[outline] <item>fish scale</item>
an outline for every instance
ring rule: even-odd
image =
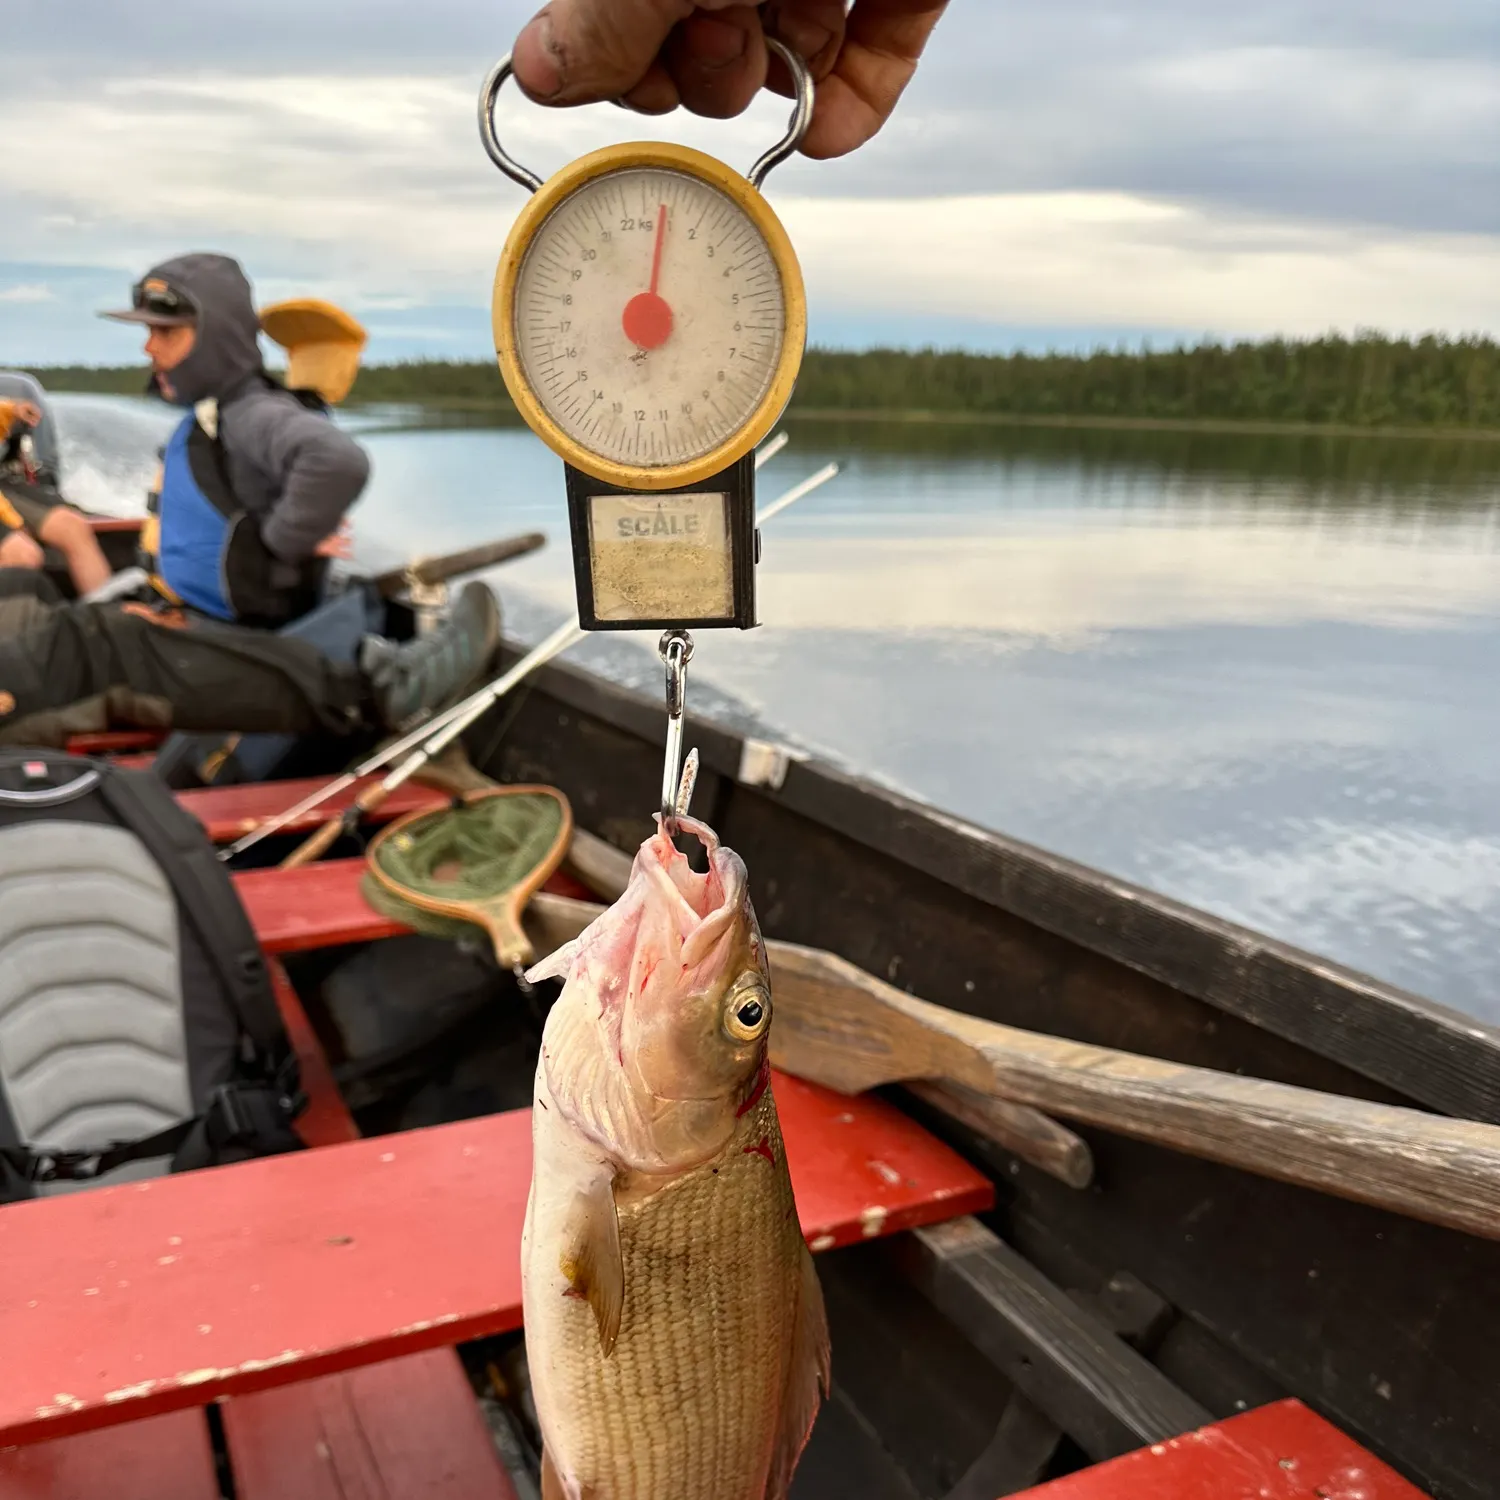
[[[619,1214],[626,1292],[620,1335],[611,1357],[604,1359],[592,1311],[585,1302],[567,1299],[556,1311],[555,1337],[565,1382],[561,1395],[577,1418],[571,1429],[572,1464],[589,1500],[762,1500],[791,1348],[803,1248],[772,1095],[766,1091],[719,1157],[638,1203],[623,1205]],[[774,1161],[756,1149],[764,1141]]]

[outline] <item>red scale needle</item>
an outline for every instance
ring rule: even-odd
[[[637,294],[630,299],[623,312],[622,323],[625,334],[636,346],[644,350],[660,348],[670,336],[673,326],[673,315],[669,304],[658,293],[665,233],[667,224],[667,205],[661,204],[658,213],[649,290]]]

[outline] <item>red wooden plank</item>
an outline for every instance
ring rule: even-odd
[[[131,729],[76,734],[69,737],[66,748],[72,753],[83,755],[110,755],[122,752],[155,748],[161,744],[165,736],[161,731],[142,729]]]
[[[266,869],[235,874],[233,880],[264,948],[271,954],[289,953],[395,936],[409,930],[370,909],[359,890],[365,863],[357,858],[325,861],[292,870]]]
[[[1422,1492],[1298,1401],[1288,1399],[1026,1492],[1019,1500],[1429,1500]]]
[[[82,1194],[10,1205],[0,1213],[0,1443],[38,1440],[379,1361],[518,1327],[520,1321],[519,1240],[530,1173],[530,1111],[518,1112]],[[779,1076],[775,1083],[804,1233],[823,1248],[983,1209],[992,1203],[992,1183],[909,1118],[875,1098],[850,1099]]]
[[[150,1500],[221,1500],[205,1414],[194,1408],[124,1425],[22,1447],[0,1449],[0,1495],[6,1500]]]
[[[440,1349],[226,1402],[223,1412],[238,1500],[515,1500],[515,1492],[500,1461],[458,1357],[451,1349]]]
[[[373,1500],[410,1496],[435,1500],[516,1500],[454,1349],[437,1349],[375,1366],[234,1398],[225,1406],[224,1419],[239,1500],[349,1500],[366,1495]],[[339,1094],[319,1040],[282,966],[273,959],[269,968],[278,1004],[299,1059],[303,1086],[311,1100],[296,1128],[309,1147],[359,1139],[358,1128]],[[91,1433],[61,1441],[90,1442]]]
[[[371,909],[360,890],[365,867],[363,860],[354,858],[329,860],[290,870],[271,868],[238,873],[232,878],[267,953],[288,953],[387,938],[410,930]],[[575,897],[583,888],[563,872],[558,872],[542,888],[547,891]],[[584,893],[591,899],[597,899],[592,892]]]
[[[323,778],[303,779],[183,790],[176,795],[180,804],[202,823],[214,843],[230,843],[260,826],[266,820],[290,808],[327,783]],[[445,805],[448,797],[434,789],[407,782],[398,789],[370,820],[380,822]],[[363,780],[285,827],[290,834],[310,832],[335,815],[342,814],[370,783]]]

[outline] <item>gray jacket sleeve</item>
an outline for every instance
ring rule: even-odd
[[[363,448],[326,417],[306,409],[284,396],[269,392],[235,404],[224,434],[225,446],[265,476],[272,491],[271,504],[259,514],[262,539],[272,554],[291,564],[310,558],[319,543],[331,534],[362,493],[370,475],[370,462]]]

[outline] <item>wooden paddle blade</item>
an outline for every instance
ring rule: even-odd
[[[901,1047],[918,1048],[920,1032],[931,1032],[920,1060],[967,1058],[960,1081],[984,1093],[1253,1172],[1492,1239],[1500,1239],[1500,1128],[1173,1063],[1011,1028],[924,1002],[864,974],[858,989],[827,989],[811,1014],[802,1009],[810,994],[794,984],[776,989],[771,1051],[777,1066],[844,1087],[833,1078],[896,1081]],[[837,1056],[846,1036],[854,1048],[846,1061]],[[988,1078],[978,1079],[975,1063],[982,1063]],[[830,999],[836,1010],[819,1013]]]
[[[993,1094],[992,1068],[976,1046],[906,1011],[898,1002],[911,998],[845,960],[821,950],[775,941],[767,944],[772,966],[774,1019],[770,1043],[773,1066],[845,1093],[856,1094],[882,1085],[916,1079],[947,1079]]]

